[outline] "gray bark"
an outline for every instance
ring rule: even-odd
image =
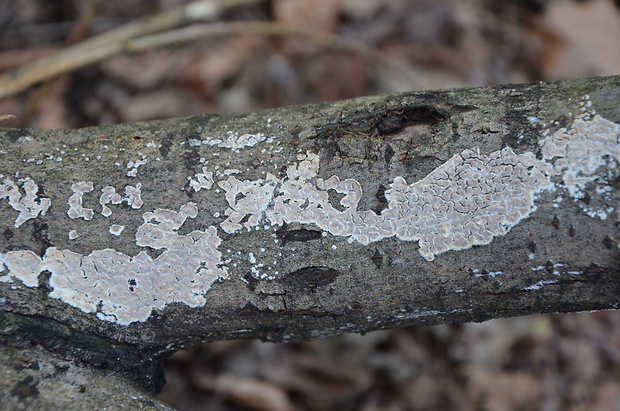
[[[614,128],[620,121],[620,76],[576,81],[408,93],[221,116],[213,115],[77,130],[48,131],[7,129],[0,131],[3,190],[18,189],[21,197],[5,195],[0,210],[3,225],[0,240],[4,268],[0,275],[0,319],[7,360],[15,362],[17,349],[45,364],[71,360],[76,373],[93,373],[98,384],[126,384],[153,391],[162,384],[160,361],[174,350],[213,340],[255,338],[276,342],[307,340],[349,332],[362,332],[409,325],[476,321],[527,314],[615,309],[620,301],[617,193],[619,189],[616,150],[620,145]],[[3,376],[3,395],[17,401],[62,401],[41,387],[51,378],[41,365],[29,381]],[[273,214],[277,205],[302,213],[318,204],[304,197],[295,210],[287,182],[327,197],[314,212],[332,209],[334,217],[310,222],[302,217],[279,220]],[[487,234],[459,236],[454,220],[487,209],[489,197],[519,209],[490,208],[476,227]],[[397,226],[376,241],[366,241],[374,229],[366,212],[387,218],[391,209]],[[75,401],[98,401],[90,387],[81,393],[74,383],[65,395]],[[445,189],[465,191],[467,207],[457,211]],[[359,218],[342,230],[328,225],[348,214]],[[325,189],[331,176],[357,181],[334,189]],[[422,227],[428,232],[407,236],[398,226]],[[552,148],[568,140],[571,154],[554,154]],[[104,187],[114,187],[119,197],[102,200]],[[245,181],[246,191],[233,194],[232,184]],[[117,373],[128,382],[113,380],[100,370]],[[109,233],[113,224],[125,227],[119,236]],[[406,197],[406,206],[396,205],[399,192]],[[450,164],[455,175],[438,176]],[[410,192],[396,190],[404,178]],[[463,181],[480,159],[479,170]],[[135,269],[138,258],[144,258],[143,269]],[[439,205],[419,193],[440,198]],[[130,189],[141,190],[140,203]],[[584,168],[571,180],[571,169]],[[599,131],[580,126],[597,123]],[[189,281],[203,281],[191,291]],[[608,154],[597,155],[599,144]],[[266,190],[255,198],[252,190]],[[72,283],[80,292],[70,294]],[[265,197],[265,204],[251,203]]]

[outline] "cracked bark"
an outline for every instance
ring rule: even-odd
[[[99,408],[100,392],[137,392],[112,398],[138,409],[166,408],[148,396],[162,385],[161,360],[175,350],[210,341],[252,337],[273,342],[307,340],[349,332],[362,332],[410,325],[476,321],[528,314],[613,309],[620,303],[618,210],[603,221],[583,213],[584,202],[597,202],[597,191],[588,189],[582,201],[553,202],[558,193],[542,193],[536,202],[537,211],[489,244],[440,254],[431,262],[418,254],[418,243],[389,238],[365,246],[329,235],[311,225],[292,224],[230,234],[218,229],[224,259],[230,258],[228,278],[213,284],[203,306],[194,308],[176,302],[154,311],[147,321],[120,326],[50,297],[49,272],[39,276],[39,287],[26,287],[17,281],[0,283],[0,314],[3,370],[9,370],[0,380],[2,394],[15,409],[19,404],[40,409],[79,404],[78,408]],[[395,176],[402,176],[410,183],[420,179],[463,149],[477,147],[485,154],[510,145],[517,153],[537,150],[544,123],[553,131],[572,122],[567,113],[579,113],[579,103],[587,94],[598,114],[615,123],[620,122],[620,76],[566,82],[525,84],[462,90],[415,92],[223,116],[210,115],[100,128],[52,131],[0,129],[3,176],[13,178],[31,177],[53,204],[47,213],[14,228],[16,212],[2,200],[2,251],[31,250],[41,257],[50,246],[85,254],[108,247],[132,256],[140,251],[133,236],[145,212],[160,208],[174,210],[191,201],[198,205],[199,213],[178,231],[184,234],[222,222],[227,204],[215,188],[194,193],[187,180],[207,164],[209,170],[238,168],[238,179],[264,178],[263,171],[286,176],[286,166],[295,163],[297,153],[315,152],[320,156],[319,178],[334,176],[359,180],[364,192],[358,208],[379,213],[386,207],[385,191]],[[228,149],[194,144],[194,140],[233,132],[276,136],[281,150],[265,150],[266,142],[234,152]],[[99,190],[106,186],[121,187],[142,182],[143,208],[113,206],[113,220],[100,215]],[[71,183],[92,180],[96,190],[84,195],[84,206],[96,210],[92,221],[70,220],[66,213]],[[262,280],[251,272],[250,251],[261,260],[276,260],[278,268],[273,280]],[[619,170],[604,169],[605,177],[617,202]],[[127,177],[125,164],[143,157],[150,160],[138,168],[137,178]],[[127,226],[121,237],[107,235],[111,223]],[[76,228],[81,236],[69,241],[67,234]],[[83,389],[85,377],[94,381]],[[339,198],[329,198],[336,208]]]

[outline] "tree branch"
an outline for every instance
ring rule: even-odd
[[[0,263],[0,317],[3,343],[18,347],[35,344],[68,359],[119,372],[151,389],[161,385],[158,362],[173,350],[220,339],[259,338],[268,341],[294,341],[417,324],[474,321],[524,314],[614,309],[620,301],[617,192],[620,155],[620,76],[576,81],[399,94],[225,116],[212,115],[101,128],[54,131],[7,129],[1,131],[2,175],[0,186],[2,227]]]

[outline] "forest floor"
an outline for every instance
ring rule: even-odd
[[[117,55],[60,76],[14,96],[0,99],[0,116],[10,114],[0,123],[2,127],[72,128],[210,113],[227,113],[376,94],[428,89],[478,86],[620,74],[620,2],[611,0],[465,0],[263,0],[222,13],[219,22],[269,22],[279,26],[280,36],[269,35],[264,27],[249,28],[241,35],[223,24],[219,35],[132,54]],[[427,410],[557,410],[620,411],[620,310],[608,312],[539,316],[495,320],[479,324],[459,324],[389,330],[360,335],[346,335],[306,343],[275,344],[252,341],[217,342],[174,354],[167,363],[167,383],[159,398],[180,410],[270,410],[362,410],[366,411]],[[68,44],[189,2],[178,0],[129,0],[118,2],[95,0],[3,0],[0,4],[0,75],[61,51]]]

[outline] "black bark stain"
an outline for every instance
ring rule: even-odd
[[[552,261],[547,261],[545,265],[545,269],[549,274],[553,274],[554,272],[554,265]]]
[[[576,234],[576,230],[572,224],[571,224],[568,230],[568,233],[570,237],[574,237]]]
[[[37,382],[32,376],[28,376],[23,379],[17,382],[15,386],[11,391],[11,395],[17,397],[21,400],[36,396],[40,393],[37,386]]]
[[[366,115],[351,119],[345,123],[334,123],[323,126],[318,132],[315,138],[322,139],[335,139],[358,135],[383,136],[388,136],[396,133],[409,126],[426,124],[427,125],[434,126],[444,121],[448,120],[453,112],[467,111],[476,108],[472,106],[438,105],[428,105],[422,105],[404,106],[393,109],[379,111],[370,115]],[[390,156],[386,151],[386,159]]]
[[[611,185],[612,185],[613,189],[618,191],[619,189],[620,191],[620,175],[614,178]]]
[[[31,235],[33,240],[39,245],[42,246],[39,253],[41,257],[45,254],[48,248],[53,245],[49,239],[49,227],[47,223],[43,223],[36,221],[34,223],[34,229]]]
[[[552,218],[551,224],[555,229],[559,229],[560,223],[560,221],[556,214],[555,216],[554,214],[553,220]]]
[[[162,350],[158,347],[142,348],[113,340],[88,332],[81,332],[44,316],[30,316],[0,311],[0,327],[10,331],[5,337],[6,341],[19,340],[30,341],[34,344],[39,344],[48,351],[58,354],[62,357],[82,361],[96,368],[121,372],[139,386],[153,392],[159,391],[164,383],[163,365],[162,360],[168,352]],[[32,392],[32,385],[24,380],[24,393]]]
[[[378,249],[375,249],[375,252],[371,258],[371,260],[375,265],[378,268],[376,269],[381,269],[381,268],[383,264],[383,256]]]
[[[167,158],[169,154],[173,144],[173,138],[172,134],[168,134],[161,140],[159,148],[160,154],[165,158]]]
[[[41,199],[44,198],[49,198],[49,197],[44,191],[43,186],[39,186],[36,196],[35,202],[40,205],[41,203]]]
[[[313,293],[317,288],[326,286],[334,282],[342,273],[334,269],[327,267],[320,266],[318,267],[305,267],[283,276],[276,281],[286,287],[304,293],[307,288]]]
[[[194,150],[189,150],[185,152],[183,156],[184,166],[187,169],[192,169],[196,166],[200,164],[200,155],[197,151],[197,149],[192,149]]]
[[[29,136],[30,134],[28,129],[20,129],[14,128],[16,129],[11,129],[3,130],[3,134],[4,132],[9,138],[11,142],[12,143],[16,143],[20,138]]]
[[[280,229],[276,231],[276,235],[278,239],[282,242],[282,246],[287,244],[285,243],[298,241],[299,242],[305,242],[318,239],[322,237],[322,232],[317,230],[302,229],[294,230],[287,230],[284,224]]]
[[[606,248],[611,250],[613,247],[614,243],[613,239],[609,236],[606,236],[603,240],[602,242],[603,244]]]
[[[379,135],[383,136],[393,134],[408,126],[416,124],[427,124],[434,125],[449,118],[449,114],[447,110],[438,106],[423,105],[423,106],[404,107],[404,108],[383,113],[380,114],[376,128]]]
[[[385,196],[386,187],[382,184],[380,184],[377,191],[375,195],[376,199],[382,204],[388,204],[388,201],[386,197]]]
[[[43,294],[47,296],[52,291],[52,287],[50,286],[49,281],[51,276],[51,272],[46,270],[44,270],[39,274],[37,278],[38,280],[38,287],[40,291],[44,293]]]
[[[246,283],[246,284],[251,291],[254,292],[256,288],[260,281],[256,278],[249,272],[242,277],[243,282]]]
[[[384,158],[386,163],[388,164],[395,154],[395,151],[391,145],[388,145],[385,150]]]

